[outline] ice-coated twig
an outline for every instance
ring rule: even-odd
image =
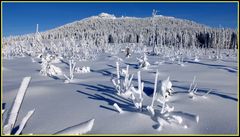
[[[120,77],[119,64],[120,63],[116,62],[116,69],[117,73],[116,71],[117,75],[117,79],[114,79],[112,76],[112,82],[115,87],[115,89],[116,89],[118,94],[120,95],[122,91]]]
[[[29,111],[25,117],[23,119],[19,127],[19,128],[15,134],[15,135],[19,135],[22,131],[30,117],[31,117],[35,110],[30,110],[32,111]]]
[[[84,134],[90,131],[91,131],[92,128],[94,124],[94,120],[96,119],[91,119],[89,120],[74,126],[64,129],[54,134],[56,134],[75,135],[79,135]]]
[[[120,114],[123,113],[122,109],[119,107],[117,103],[114,103],[113,106],[117,109]]]
[[[116,66],[117,74],[117,84],[120,85],[120,77],[119,64],[120,63],[116,62]]]
[[[145,83],[141,82],[141,71],[138,71],[138,88],[140,95],[139,93],[140,99],[140,100],[143,100],[143,96],[142,98],[144,84]],[[142,102],[143,101],[141,101],[141,102]]]
[[[70,81],[70,78],[64,74],[63,76],[68,80]]]
[[[196,77],[195,75],[194,78],[191,84],[190,85],[188,92],[189,92],[189,97],[193,99],[194,99],[195,95],[196,96],[198,95],[196,94],[198,89],[197,88],[197,83],[195,83]]]
[[[211,92],[212,92],[212,89],[211,89],[201,97],[206,98],[207,95]]]
[[[192,90],[192,86],[194,86],[196,77],[195,75],[194,78],[191,84],[190,85],[188,92],[190,93]]]
[[[8,125],[4,126],[4,134],[9,135],[10,135],[12,130],[15,125],[15,123],[17,119],[18,113],[19,111],[23,100],[27,89],[31,79],[31,77],[24,77],[22,81],[21,85],[18,91],[17,95],[13,104],[13,106],[9,114],[9,117],[7,119],[7,124]]]

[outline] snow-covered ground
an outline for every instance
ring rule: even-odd
[[[92,61],[80,61],[75,64],[80,67],[87,66],[91,67],[91,72],[87,73],[74,74],[75,81],[71,83],[65,83],[65,76],[53,77],[44,76],[40,74],[41,65],[37,62],[41,60],[35,58],[35,62],[32,61],[31,57],[25,57],[9,59],[3,59],[3,93],[2,100],[4,109],[9,110],[16,95],[22,79],[27,76],[31,76],[31,80],[22,105],[17,122],[17,126],[28,111],[34,108],[34,113],[23,130],[22,134],[53,134],[67,128],[91,119],[95,119],[92,130],[87,134],[186,134],[237,134],[238,130],[238,94],[237,83],[238,63],[236,59],[228,59],[216,60],[200,58],[199,62],[194,61],[194,59],[186,59],[183,66],[175,62],[168,61],[162,62],[164,60],[158,56],[148,56],[148,61],[152,65],[147,69],[139,69],[137,60],[141,55],[136,53],[126,59],[122,52],[116,55],[123,60],[119,62],[121,70],[129,64],[129,72],[134,75],[133,80],[133,84],[136,88],[138,84],[137,72],[141,70],[141,78],[144,83],[143,106],[142,112],[135,108],[131,100],[122,97],[118,95],[111,81],[112,76],[116,74],[116,64],[117,58],[109,54],[102,54]],[[155,74],[157,69],[159,73],[159,80],[163,80],[170,76],[174,91],[168,102],[169,106],[174,106],[174,111],[170,113],[182,117],[182,124],[173,123],[165,124],[160,131],[159,128],[160,113],[153,116],[145,108],[151,104],[153,94]],[[189,98],[188,90],[195,75],[198,89],[196,94],[203,95],[211,89],[213,90],[205,97],[199,96],[194,99]],[[54,65],[61,68],[64,74],[69,74],[69,65],[61,62]],[[161,111],[162,104],[155,102],[155,112]],[[112,104],[117,103],[119,107],[124,111],[120,114]],[[200,117],[197,123],[195,116]],[[3,118],[6,118],[6,112]]]

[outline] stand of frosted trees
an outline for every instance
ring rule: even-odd
[[[206,50],[210,48],[216,49],[216,52],[220,52],[223,49],[238,49],[237,40],[237,31],[232,29],[220,28],[211,28],[191,21],[178,19],[171,17],[167,17],[155,15],[156,16],[145,18],[124,17],[120,18],[107,18],[103,19],[95,16],[65,25],[61,27],[44,32],[39,33],[37,38],[35,33],[26,35],[3,38],[3,56],[24,56],[25,54],[33,56],[37,56],[37,55],[47,51],[55,52],[57,54],[65,54],[61,56],[79,56],[75,58],[79,58],[85,59],[94,58],[92,54],[103,52],[112,52],[120,44],[129,44],[142,45],[152,47],[155,54],[156,49],[163,49],[164,47],[168,47],[176,49],[189,48],[191,49],[196,48],[202,48]],[[71,55],[64,55],[66,54],[73,54]]]

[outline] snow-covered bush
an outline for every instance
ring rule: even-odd
[[[42,75],[51,77],[54,76],[58,76],[63,74],[61,68],[58,67],[52,64],[54,62],[56,62],[55,56],[53,56],[49,54],[48,54],[44,57],[42,57],[41,67],[40,74],[42,74]]]
[[[197,94],[197,89],[198,91],[197,84],[195,81],[196,81],[196,76],[194,76],[194,78],[191,84],[190,85],[188,92],[188,94],[189,98],[194,99],[197,97],[201,97],[206,98],[209,93],[212,92],[212,89],[208,90],[209,91],[202,95]]]
[[[162,96],[165,97],[163,98],[167,100],[172,94],[173,90],[172,86],[172,82],[170,81],[170,77],[166,78],[168,79],[162,81],[161,84],[161,90]]]
[[[164,95],[164,94],[168,96],[171,92],[172,90],[172,84],[168,77],[167,79],[162,82],[161,87],[162,95],[157,92],[158,88],[157,83],[158,85],[158,74],[159,76],[158,70],[156,73],[155,80],[153,96],[151,105],[149,106],[147,106],[147,110],[150,112],[153,117],[157,118],[158,121],[157,130],[161,131],[165,125],[170,125],[173,123],[183,127],[184,128],[188,128],[188,126],[185,122],[184,124],[184,120],[182,116],[177,114],[178,113],[174,113],[174,106],[170,106],[167,99]],[[154,105],[154,103],[156,100],[159,104],[160,102],[161,108],[160,113],[156,113],[157,105]],[[199,116],[197,115],[189,114],[189,116],[190,116],[198,123],[199,120]]]
[[[172,112],[174,108],[168,106],[166,103],[167,102],[169,97],[172,93],[173,89],[172,88],[172,84],[170,80],[169,81],[169,76],[165,81],[164,79],[161,83],[161,89],[158,89],[158,77],[159,73],[160,72],[156,71],[155,81],[154,88],[153,96],[151,105],[149,106],[147,106],[147,110],[153,115],[155,114],[154,109],[154,102],[157,101],[161,103],[162,104],[162,108],[161,113],[166,113],[164,112],[168,111],[172,110]],[[160,91],[157,90],[162,90]]]
[[[124,80],[121,79],[120,68],[119,69],[119,64],[120,63],[116,62],[116,68],[117,78],[112,78],[112,80],[111,80],[117,91],[118,95],[129,97],[132,94],[131,89],[134,86],[130,83],[132,82],[133,74],[130,75],[129,72],[129,66],[128,64],[125,70],[124,68],[121,72],[124,78]]]
[[[139,63],[139,68],[148,69],[149,65],[150,67],[150,62],[149,64],[148,59],[146,53],[144,53],[144,54],[141,58],[137,58],[137,59]]]
[[[199,62],[200,61],[198,56],[196,54],[194,60],[195,62]]]
[[[122,70],[120,74],[119,68],[119,64],[120,63],[116,62],[117,76],[117,78],[112,78],[112,82],[115,87],[116,91],[117,89],[117,94],[125,98],[127,98],[131,99],[133,103],[136,108],[141,110],[142,108],[143,94],[144,84],[145,83],[141,82],[141,73],[142,72],[138,71],[138,87],[136,90],[134,87],[131,82],[132,82],[133,74],[130,75],[129,72],[129,65],[127,65],[126,69],[122,69]],[[123,79],[121,79],[121,75],[122,73]]]

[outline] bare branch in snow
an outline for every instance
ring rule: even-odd
[[[113,106],[117,109],[119,113],[123,113],[122,109],[117,105],[119,104],[114,103]]]
[[[24,78],[23,79],[21,85],[19,89],[16,97],[12,108],[9,114],[9,118],[8,116],[7,121],[8,119],[7,124],[6,128],[7,127],[9,128],[4,129],[4,134],[5,134],[9,135],[14,127],[15,125],[16,119],[17,121],[18,113],[19,111],[23,100],[27,89],[31,79],[31,77],[26,77]]]
[[[15,135],[19,135],[22,131],[30,117],[31,117],[35,110],[30,110],[32,111],[29,111],[25,117],[23,119],[19,127],[19,128],[15,134]]]

